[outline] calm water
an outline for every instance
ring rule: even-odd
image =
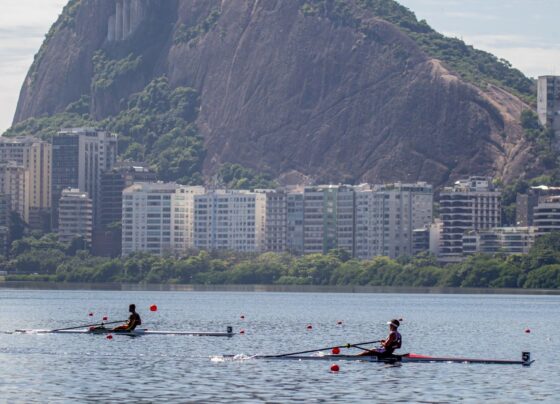
[[[560,401],[560,296],[514,296],[343,294],[129,292],[0,290],[0,331],[11,331],[18,328],[56,328],[90,322],[88,312],[95,312],[95,320],[106,314],[114,320],[125,317],[128,303],[136,303],[146,327],[163,330],[225,330],[227,324],[247,332],[230,339],[175,336],[115,337],[110,341],[103,336],[81,335],[28,335],[0,333],[0,402],[188,402],[302,401],[307,402],[455,402],[460,399],[473,402]],[[261,361],[253,360],[216,362],[208,359],[215,354],[273,354],[376,339],[386,335],[386,320],[402,316],[403,351],[430,354],[518,359],[523,350],[530,350],[536,362],[532,367],[452,364],[408,364],[390,366],[372,363],[340,362],[340,373],[330,373],[330,362]],[[147,310],[152,303],[160,308],[155,314]],[[314,326],[311,332],[305,328],[310,322]]]

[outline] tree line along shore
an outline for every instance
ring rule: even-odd
[[[393,259],[381,256],[362,261],[353,259],[344,250],[333,250],[326,254],[312,254],[299,257],[288,254],[265,253],[261,254],[245,254],[230,252],[195,251],[184,256],[157,256],[144,253],[138,253],[126,257],[110,258],[92,256],[88,251],[80,249],[80,242],[69,246],[59,243],[53,235],[24,238],[13,243],[10,253],[10,258],[0,261],[0,271],[6,272],[5,281],[31,281],[99,283],[103,282],[222,285],[232,284],[319,285],[358,285],[381,286],[433,287],[520,288],[556,289],[560,287],[560,232],[538,238],[528,255],[483,254],[473,255],[460,263],[443,265],[438,263],[435,257],[429,254]]]

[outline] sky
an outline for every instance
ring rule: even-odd
[[[399,2],[414,11],[419,19],[424,19],[436,30],[449,36],[460,38],[477,48],[488,51],[508,60],[516,67],[531,77],[547,74],[560,74],[560,24],[558,20],[560,13],[560,0],[399,0]],[[0,17],[0,134],[10,126],[15,110],[20,89],[28,69],[50,26],[56,19],[67,0],[2,0],[2,10]]]

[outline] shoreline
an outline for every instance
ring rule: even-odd
[[[126,291],[157,291],[180,292],[264,292],[297,293],[365,293],[418,294],[474,294],[497,295],[560,295],[560,289],[533,289],[511,288],[467,288],[445,287],[412,287],[390,286],[342,286],[330,285],[326,286],[304,285],[209,285],[187,284],[138,284],[116,283],[73,283],[26,281],[0,281],[0,289],[41,290],[75,290]]]

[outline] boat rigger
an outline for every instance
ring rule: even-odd
[[[183,336],[219,337],[233,337],[235,334],[232,327],[228,326],[225,332],[192,331],[166,331],[152,330],[143,328],[139,328],[129,331],[121,331],[101,328],[87,329],[67,329],[59,330],[37,329],[25,329],[15,330],[16,333],[31,334],[80,334],[101,335],[105,335],[109,334],[113,335],[136,336],[154,335]]]

